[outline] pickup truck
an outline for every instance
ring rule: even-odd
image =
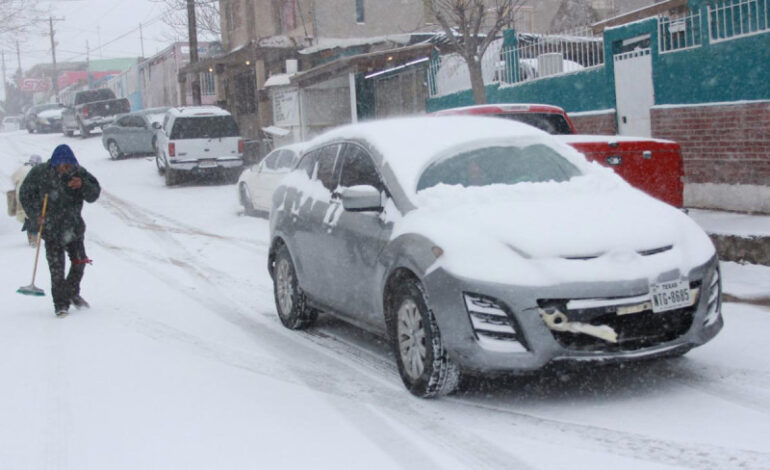
[[[65,135],[72,136],[76,130],[80,132],[82,138],[86,138],[95,127],[101,128],[113,122],[116,116],[130,111],[130,102],[125,98],[117,99],[111,89],[96,89],[77,92],[70,100],[65,100],[65,107],[62,113],[62,130]]]
[[[675,142],[657,139],[611,135],[578,135],[572,122],[564,110],[556,106],[537,104],[496,104],[473,106],[443,110],[432,115],[487,115],[516,120],[539,128],[557,136],[564,142],[586,155],[588,159],[609,167],[633,186],[660,200],[679,208],[683,206],[683,165],[680,145]]]

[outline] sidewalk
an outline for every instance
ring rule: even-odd
[[[724,300],[728,302],[740,302],[770,306],[770,216],[707,210],[691,209],[689,214],[709,235],[715,243],[719,256],[723,282]]]

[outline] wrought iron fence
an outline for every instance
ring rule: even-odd
[[[768,8],[770,4],[770,0],[724,0],[708,6],[708,25],[711,42],[718,42],[744,36],[770,31],[770,12]]]
[[[661,16],[658,17],[658,27],[659,33],[658,37],[659,51],[663,53],[692,48],[700,47],[702,42],[701,35],[702,34],[701,17],[699,10],[684,17],[676,18],[672,18]]]

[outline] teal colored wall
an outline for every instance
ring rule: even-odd
[[[586,71],[535,80],[509,86],[490,85],[486,87],[487,99],[489,103],[530,103],[549,104],[559,106],[570,112],[576,112],[610,108],[614,107],[614,88],[607,85],[604,67],[597,67]],[[426,102],[426,111],[430,112],[462,106],[469,106],[474,104],[471,90],[465,90],[454,94],[433,98],[429,98]]]
[[[487,86],[487,98],[489,103],[518,102],[542,103],[560,106],[569,112],[616,108],[613,55],[621,51],[623,40],[650,34],[650,43],[656,104],[687,104],[770,99],[770,33],[766,32],[712,44],[708,41],[707,8],[704,0],[691,0],[690,5],[701,13],[702,46],[696,48],[659,54],[657,20],[652,18],[609,29],[604,32],[605,65],[580,72],[500,87],[496,84]],[[466,90],[454,94],[426,100],[427,112],[474,104],[471,91]]]

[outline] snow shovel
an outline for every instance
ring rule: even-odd
[[[45,194],[43,202],[41,217],[42,220],[39,228],[36,248],[36,252],[32,277],[32,281],[30,285],[21,287],[17,289],[17,293],[25,295],[38,296],[45,296],[44,290],[37,287],[34,285],[38,262],[43,228],[47,208],[48,194]]]

